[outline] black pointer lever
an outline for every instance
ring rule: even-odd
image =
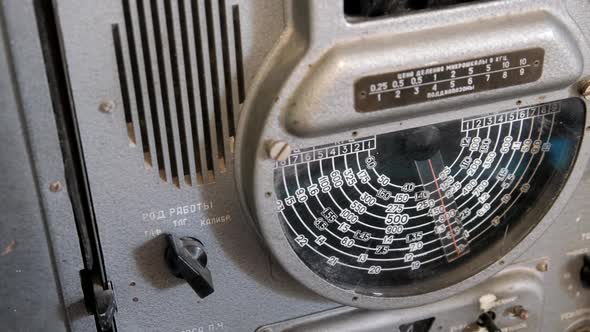
[[[180,238],[171,234],[166,234],[167,246],[165,256],[167,262],[173,274],[178,277],[186,280],[199,297],[204,298],[211,294],[214,290],[210,271],[207,267],[207,256],[203,245],[198,239],[191,237],[184,237]]]

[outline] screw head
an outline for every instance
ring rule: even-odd
[[[287,143],[283,141],[271,141],[268,145],[268,151],[267,151],[270,158],[277,161],[283,161],[287,160],[291,153],[291,148],[288,143]]]
[[[528,320],[529,316],[529,314],[528,310],[524,309],[518,313],[517,317],[521,319],[522,320]]]
[[[548,263],[546,262],[541,262],[536,265],[536,269],[540,272],[547,272],[548,270]]]
[[[586,81],[582,81],[580,85],[580,93],[586,100],[590,100],[590,80],[584,80]]]
[[[528,320],[529,316],[529,313],[527,309],[526,309],[521,305],[517,305],[508,310],[513,316],[518,318],[522,320]]]
[[[51,183],[50,183],[49,187],[50,191],[55,193],[56,192],[60,192],[62,189],[62,185],[60,181],[55,181]]]
[[[109,113],[113,112],[115,107],[115,103],[114,102],[109,100],[110,101],[105,101],[101,102],[99,106],[99,110],[104,113]]]

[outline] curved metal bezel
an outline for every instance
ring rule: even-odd
[[[418,106],[437,110],[419,115],[359,128],[329,132],[325,136],[313,135],[303,136],[288,130],[285,124],[285,112],[294,102],[291,98],[300,86],[304,85],[310,67],[320,62],[326,51],[323,46],[313,46],[319,41],[306,35],[298,26],[301,13],[293,13],[294,18],[282,39],[267,60],[263,70],[257,78],[246,101],[239,125],[236,152],[237,185],[244,207],[269,249],[287,272],[304,285],[317,293],[342,304],[371,309],[399,308],[421,305],[445,298],[478,284],[495,274],[516,259],[534,243],[556,219],[580,180],[590,156],[590,143],[584,135],[573,169],[560,195],[545,216],[529,234],[507,254],[489,267],[454,285],[425,294],[401,297],[381,297],[359,294],[353,290],[340,288],[326,281],[309,269],[291,247],[276,214],[273,178],[274,161],[267,157],[266,147],[269,140],[283,140],[295,148],[314,146],[351,138],[352,130],[360,137],[377,135],[489,112],[513,109],[518,102],[527,105],[578,96],[577,87],[571,80],[557,87],[550,81],[553,77],[542,77],[530,93],[520,87],[505,89],[503,99],[458,110],[445,102],[436,102]],[[314,20],[313,13],[326,5],[325,1],[309,0],[304,2],[308,7],[309,20]],[[453,103],[475,98],[472,96],[454,98]],[[557,59],[547,58],[547,65],[555,64]],[[515,9],[505,5],[501,10],[509,12]],[[447,25],[447,19],[439,16],[437,19]],[[526,0],[517,5],[525,7]],[[586,127],[590,126],[587,116]],[[585,45],[581,40],[578,45]]]

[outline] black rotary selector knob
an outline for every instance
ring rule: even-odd
[[[202,298],[206,297],[214,291],[210,269],[207,268],[207,257],[203,243],[193,237],[180,237],[170,234],[166,234],[167,246],[165,256],[168,265],[174,275],[187,281],[193,290]]]

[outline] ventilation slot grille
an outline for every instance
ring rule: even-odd
[[[243,71],[239,7],[230,0],[194,0],[156,1],[122,0],[124,24],[112,24],[112,31],[121,93],[130,145],[142,148],[146,167],[158,170],[162,180],[173,183],[178,187],[212,183],[219,174],[224,172],[228,161],[232,159],[234,140],[239,108],[244,99]]]

